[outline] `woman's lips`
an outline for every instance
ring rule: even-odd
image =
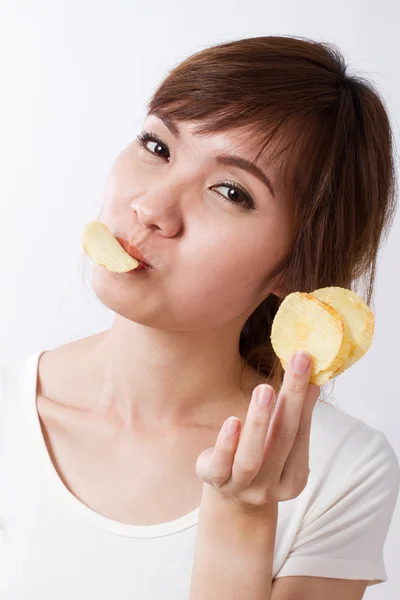
[[[117,240],[127,253],[138,261],[140,262],[136,270],[147,267],[150,267],[149,263],[146,262],[145,258],[138,248],[131,244],[126,240],[122,238],[115,236]]]
[[[139,265],[134,269],[132,269],[132,271],[136,271],[144,269],[148,270],[150,267],[145,263],[139,261]],[[129,272],[131,272],[130,270]]]

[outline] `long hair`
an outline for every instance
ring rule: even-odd
[[[260,155],[267,149],[276,148],[277,152],[271,155],[271,162],[279,158],[280,174],[293,209],[294,229],[292,249],[275,271],[282,273],[281,298],[271,294],[255,309],[244,325],[240,335],[239,350],[243,360],[268,377],[277,393],[282,383],[284,370],[271,345],[270,336],[273,319],[284,297],[294,291],[309,292],[325,286],[339,286],[355,290],[371,307],[378,250],[391,225],[396,211],[397,189],[394,155],[394,141],[384,101],[372,83],[359,75],[349,74],[342,54],[333,44],[288,36],[262,36],[217,44],[193,54],[170,71],[153,94],[147,106],[148,114],[161,114],[175,122],[200,122],[195,134],[211,134],[242,127],[252,133]],[[364,284],[361,289],[355,289],[357,281]]]

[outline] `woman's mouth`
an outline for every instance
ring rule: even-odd
[[[133,245],[123,238],[116,236],[114,236],[127,253],[138,261],[139,261],[139,265],[133,270],[139,270],[144,269],[149,270],[152,266],[146,262],[145,258],[139,249]]]
[[[139,265],[135,268],[130,271],[128,271],[128,273],[132,273],[136,271],[143,270],[150,270],[151,268],[150,266],[143,262],[139,261]]]

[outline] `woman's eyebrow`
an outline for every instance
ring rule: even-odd
[[[224,155],[218,155],[210,160],[219,164],[226,165],[231,165],[239,168],[248,172],[252,174],[263,183],[267,186],[271,193],[275,199],[275,193],[270,180],[264,172],[254,163],[243,158],[235,155],[229,154]]]
[[[211,162],[227,166],[235,166],[252,174],[264,184],[268,187],[268,188],[275,199],[275,193],[270,180],[266,174],[254,163],[244,158],[230,154],[221,154],[210,159]],[[147,116],[153,115],[160,119],[175,138],[179,139],[180,136],[179,129],[175,122],[169,117],[163,114],[159,111],[154,111]]]

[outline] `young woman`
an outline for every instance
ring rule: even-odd
[[[398,459],[384,434],[320,399],[320,388],[310,384],[310,366],[301,354],[284,372],[270,342],[271,323],[286,294],[329,286],[352,287],[364,277],[366,302],[371,303],[378,249],[394,218],[396,191],[392,136],[385,104],[370,82],[349,74],[340,51],[331,45],[290,37],[256,37],[212,46],[188,58],[170,72],[152,96],[142,131],[117,158],[109,175],[100,220],[123,242],[139,249],[146,268],[119,275],[94,264],[93,290],[100,301],[116,313],[111,329],[30,355],[20,369],[4,365],[2,387],[0,586],[0,598],[51,600],[80,599],[206,600],[210,599],[265,600],[361,598],[367,586],[387,580],[382,549],[396,503],[400,480]],[[236,417],[240,428],[227,433],[224,426],[229,416]]]

